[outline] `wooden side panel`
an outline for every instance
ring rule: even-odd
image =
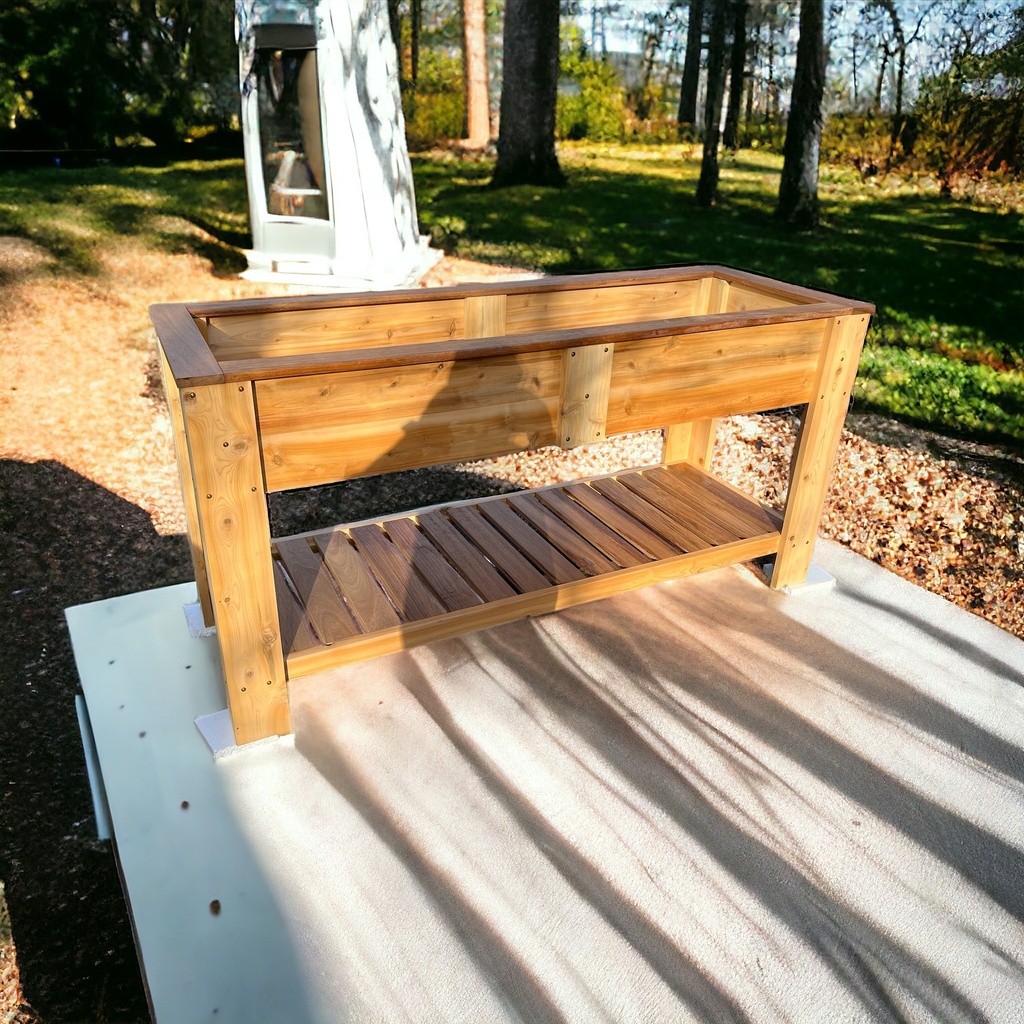
[[[701,278],[678,281],[654,281],[649,283],[573,290],[526,293],[509,295],[506,306],[505,329],[507,334],[513,334],[635,322],[697,315],[701,311],[697,305],[701,287]]]
[[[815,381],[815,385],[797,441],[790,472],[790,484],[778,556],[771,583],[775,589],[802,584],[809,569],[817,527],[821,517],[829,479],[841,431],[849,405],[851,392],[868,323],[868,316],[855,315],[831,320]]]
[[[219,644],[227,683],[227,696],[237,743],[290,732],[281,634],[276,598],[268,519],[251,384],[223,384],[191,389],[183,394],[183,409]]]
[[[194,483],[180,395],[162,345],[158,343],[157,347],[160,360],[162,378],[172,427],[172,433],[186,516],[186,531],[195,574],[196,585],[204,622],[207,627],[214,626],[214,615],[208,580]]]
[[[734,281],[729,283],[727,302],[719,311],[726,312],[736,312],[780,308],[802,305],[807,303],[796,297],[761,291],[752,286],[739,282]]]
[[[562,357],[556,352],[262,381],[257,386],[261,442],[269,491],[322,484],[355,477],[485,457],[554,443]]]
[[[827,320],[812,320],[620,344],[616,348],[611,380],[607,428],[609,434],[656,428],[670,424],[763,410],[807,402],[810,397]]]
[[[350,350],[363,347],[395,346],[418,342],[440,341],[465,336],[464,301],[458,297],[442,300],[333,308],[281,311],[209,318],[208,338],[210,347],[217,360],[231,360]]]
[[[506,298],[505,294],[488,294],[484,295],[466,296],[464,316],[465,321],[464,336],[469,339],[474,338],[499,337],[505,334]]]
[[[561,357],[563,372],[558,424],[556,430],[558,444],[565,449],[603,440],[607,437],[607,414],[614,344],[600,344],[577,347],[562,351]]]

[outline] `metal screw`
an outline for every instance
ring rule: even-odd
[[[266,685],[271,686],[272,684],[272,680],[267,680],[266,683]]]
[[[212,499],[212,493],[209,493],[206,495],[207,499]]]
[[[244,386],[239,386],[238,389],[239,392],[244,392],[245,389]]]
[[[256,492],[257,491],[257,487],[256,486],[252,486],[251,489],[252,492]]]
[[[244,686],[241,687],[241,692],[246,692],[246,687]]]
[[[190,399],[195,399],[197,394],[193,391],[192,391],[188,393],[187,397]]]
[[[225,441],[224,443],[223,441],[223,447],[227,448],[228,446],[229,448],[229,443]]]
[[[565,439],[566,442],[569,442],[571,439],[568,435]]]

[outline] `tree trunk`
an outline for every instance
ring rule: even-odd
[[[677,120],[681,134],[687,127],[695,125],[699,81],[700,57],[702,45],[704,0],[690,0],[687,32],[686,49],[680,91],[680,99]]]
[[[413,93],[415,92],[418,76],[419,55],[422,24],[422,0],[411,0],[411,41],[410,64],[410,81]]]
[[[486,21],[485,0],[463,0],[464,39],[465,55],[466,141],[470,147],[479,148],[486,146],[490,138],[488,82],[486,44]]]
[[[554,138],[559,60],[559,0],[507,0],[503,42],[504,59],[497,160],[491,185],[497,187],[519,184],[564,186],[565,180],[555,154]]]
[[[723,138],[723,143],[726,148],[734,151],[738,148],[739,120],[743,94],[743,88],[746,59],[746,24],[748,0],[732,0],[735,6],[733,29],[734,34],[731,51],[731,64],[729,82],[729,99]]]
[[[705,109],[703,155],[700,176],[696,196],[698,205],[704,207],[713,206],[717,198],[717,187],[719,174],[718,157],[718,147],[720,139],[720,127],[725,77],[725,46],[727,11],[727,0],[712,0],[713,10],[709,39],[707,66],[707,95]]]
[[[818,222],[818,171],[822,123],[821,108],[825,75],[824,14],[823,0],[801,0],[797,59],[784,150],[784,163],[781,177],[777,216],[785,222],[799,228],[811,228]]]
[[[400,91],[404,92],[407,87],[404,71],[404,63],[402,56],[401,19],[399,8],[399,0],[387,0],[388,17],[392,38],[398,57],[398,71]]]

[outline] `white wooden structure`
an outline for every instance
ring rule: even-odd
[[[419,234],[412,173],[406,146],[397,71],[397,54],[391,37],[385,0],[236,0],[236,36],[239,44],[242,124],[253,243],[246,277],[290,281],[328,288],[390,288],[413,283],[439,256]]]

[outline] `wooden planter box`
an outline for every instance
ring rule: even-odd
[[[425,290],[154,306],[200,600],[207,623],[216,624],[237,742],[289,732],[287,679],[410,646],[760,556],[776,555],[773,587],[793,586],[804,579],[872,306],[719,267],[697,267]],[[557,487],[438,507],[288,538],[270,538],[266,493],[381,473],[483,458],[548,445],[570,447],[652,427],[665,429],[664,466]],[[806,404],[783,519],[708,473],[716,417]]]

